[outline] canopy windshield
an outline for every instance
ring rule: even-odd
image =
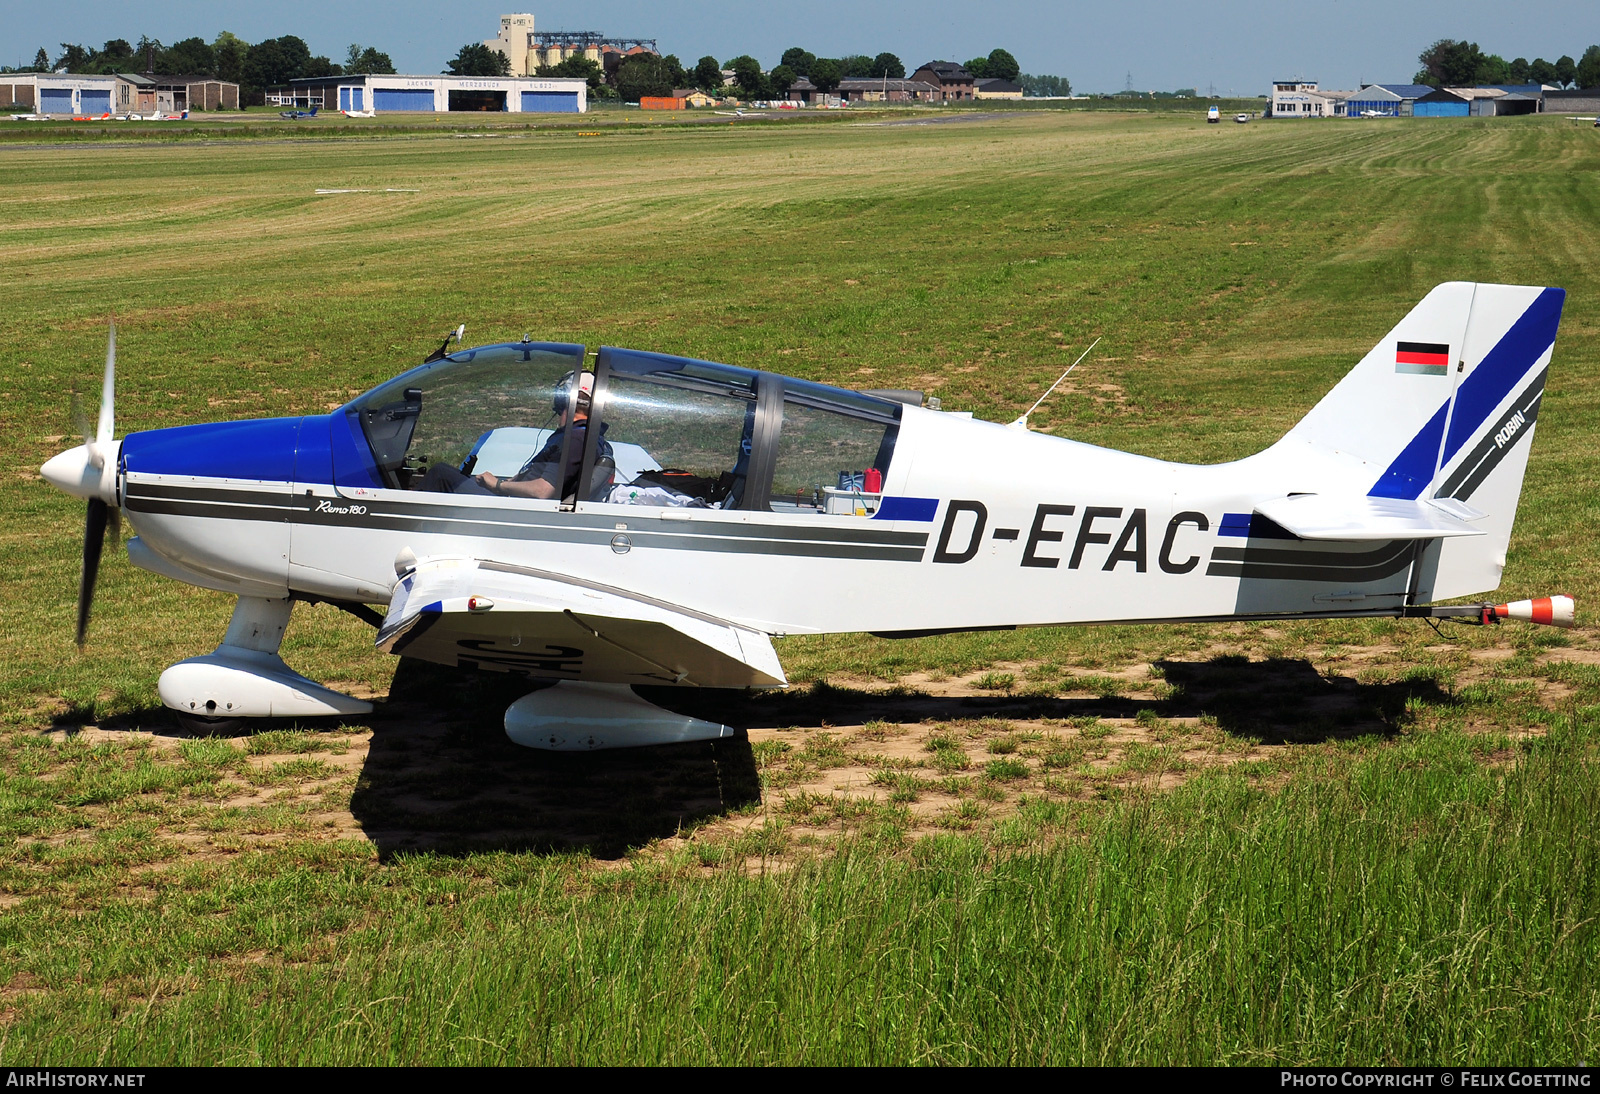
[[[351,402],[345,410],[358,418],[385,482],[392,487],[411,488],[429,465],[443,463],[470,473],[479,459],[493,459],[513,470],[530,453],[499,453],[497,449],[514,442],[533,451],[558,427],[559,406],[574,373],[583,368],[584,346],[572,344],[518,343],[466,350],[412,369]],[[493,451],[484,451],[492,437],[498,447]]]

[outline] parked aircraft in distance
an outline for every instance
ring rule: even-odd
[[[542,685],[507,709],[506,732],[524,746],[583,749],[722,736],[727,727],[667,713],[636,697],[631,684],[735,688],[785,685],[773,636],[868,631],[892,637],[1066,624],[1396,617],[1488,624],[1506,617],[1571,626],[1572,599],[1440,605],[1499,586],[1565,296],[1563,289],[1454,282],[1435,287],[1285,436],[1260,454],[1210,467],[1173,463],[1029,431],[1026,414],[1008,426],[925,407],[920,392],[854,391],[749,368],[635,350],[527,341],[460,349],[460,329],[425,361],[328,414],[153,429],[114,439],[114,329],[96,436],[45,463],[43,478],[89,503],[76,634],[84,641],[106,525],[116,511],[134,527],[127,555],[137,567],[239,598],[221,645],[161,673],[160,699],[193,725],[234,718],[361,714],[371,706],[298,675],[277,654],[295,600],[330,602],[372,623],[380,650],[450,665],[518,674]]]
[[[289,120],[295,120],[315,118],[320,107],[312,106],[309,111],[295,110],[284,111],[280,112],[280,117]]]
[[[366,110],[342,110],[341,112],[344,116],[352,118],[374,118],[376,115],[375,109],[370,109]]]

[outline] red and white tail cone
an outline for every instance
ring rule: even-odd
[[[1497,605],[1494,609],[1495,617],[1503,619],[1507,618],[1566,628],[1573,628],[1575,620],[1575,603],[1572,597],[1563,595],[1551,596]]]

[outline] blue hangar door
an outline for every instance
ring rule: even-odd
[[[363,102],[365,89],[361,87],[340,87],[339,92],[339,109],[361,111],[365,109]]]
[[[43,114],[63,114],[70,115],[74,113],[72,102],[72,90],[66,89],[40,88],[39,93],[39,112]]]
[[[95,116],[111,111],[111,92],[107,90],[86,90],[81,91],[80,99],[82,115]]]
[[[523,90],[521,94],[521,112],[579,113],[578,92],[538,91]]]
[[[373,88],[372,93],[373,108],[377,111],[393,111],[434,112],[434,94],[432,90],[401,89]]]

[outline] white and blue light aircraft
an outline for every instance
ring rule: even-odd
[[[137,534],[126,547],[135,566],[239,598],[217,650],[168,667],[158,682],[162,701],[189,721],[365,714],[371,706],[295,674],[277,654],[295,600],[332,602],[372,621],[380,649],[449,665],[520,674],[540,686],[507,709],[506,732],[524,746],[583,749],[723,736],[727,727],[671,714],[640,699],[630,686],[771,687],[786,683],[772,637],[833,631],[909,635],[1038,625],[1379,616],[1573,624],[1571,598],[1448,606],[1434,602],[1481,594],[1499,586],[1565,294],[1562,289],[1450,282],[1434,289],[1283,438],[1262,453],[1223,465],[1181,465],[1063,439],[924,407],[919,393],[850,391],[749,368],[630,350],[529,342],[439,350],[427,361],[326,415],[173,427],[113,438],[114,330],[96,438],[46,463],[44,478],[89,503],[78,632],[82,642],[107,518],[119,510]]]

